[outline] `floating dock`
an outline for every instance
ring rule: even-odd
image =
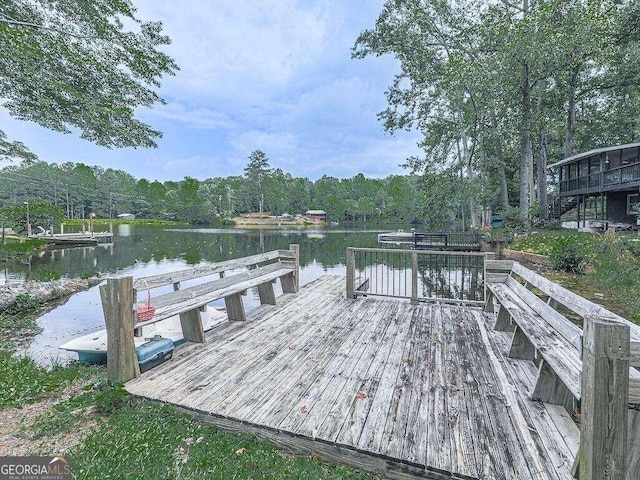
[[[78,246],[87,246],[96,245],[99,243],[109,243],[113,242],[113,234],[109,232],[95,232],[93,233],[73,233],[63,234],[41,235],[32,235],[31,238],[42,240],[49,244],[55,245]]]

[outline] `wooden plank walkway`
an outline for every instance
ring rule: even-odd
[[[133,395],[173,404],[227,430],[253,433],[298,452],[313,452],[324,458],[396,478],[570,479],[571,461],[575,452],[575,429],[567,415],[559,414],[551,407],[525,399],[515,391],[531,372],[520,375],[502,355],[504,341],[487,327],[481,309],[451,305],[419,304],[370,298],[345,299],[343,277],[323,277],[302,288],[299,293],[280,296],[277,305],[263,305],[248,314],[248,322],[227,322],[208,333],[207,343],[186,345],[177,351],[173,359],[124,385]]]

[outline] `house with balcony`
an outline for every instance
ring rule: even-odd
[[[639,202],[640,186],[640,142],[610,147],[600,148],[572,156],[550,166],[549,168],[556,171],[559,177],[560,212],[575,208],[575,217],[578,227],[587,227],[590,221],[599,221],[630,228],[636,225],[637,214],[634,209]]]

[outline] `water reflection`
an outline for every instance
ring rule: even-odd
[[[375,246],[378,231],[364,230],[327,230],[322,237],[307,234],[306,230],[260,230],[248,229],[166,228],[147,226],[128,226],[123,237],[120,228],[115,229],[116,237],[113,244],[69,249],[48,251],[30,258],[27,266],[15,263],[6,266],[3,281],[43,280],[62,277],[81,277],[99,274],[105,277],[112,275],[128,275],[139,277],[180,270],[191,266],[206,264],[277,249],[287,249],[291,243],[299,243],[301,252],[300,284],[304,285],[326,274],[345,275],[344,258],[347,245]],[[57,346],[79,336],[104,328],[104,323],[98,285],[89,290],[72,296],[66,303],[42,316],[38,321],[43,330],[29,348],[28,353],[43,362],[65,361],[75,355],[57,350]],[[243,299],[248,310],[260,304],[256,290]],[[219,306],[225,304],[222,300],[215,303]]]
[[[253,229],[168,228],[153,226],[129,226],[123,230],[117,227],[113,244],[69,249],[48,251],[30,258],[26,264],[8,262],[5,266],[4,273],[0,272],[0,282],[36,280],[64,277],[84,277],[99,274],[105,277],[115,275],[130,275],[135,278],[184,269],[196,265],[202,265],[278,249],[288,249],[291,243],[300,244],[300,286],[304,285],[326,274],[345,275],[346,247],[376,247],[378,230],[326,229],[322,231],[298,229],[277,230]],[[73,295],[64,304],[37,320],[43,331],[29,347],[28,353],[46,364],[52,360],[65,361],[74,354],[58,351],[57,346],[79,336],[105,328],[98,287]],[[443,272],[452,270],[452,265],[445,266],[423,264],[420,269],[420,283],[424,288],[443,289]],[[462,279],[464,292],[482,283],[472,271],[471,265],[466,265]],[[243,298],[247,311],[260,304],[256,289]],[[464,298],[471,298],[470,293],[464,293]],[[447,279],[447,288],[451,288],[451,281]],[[458,291],[452,291],[451,295],[460,295]],[[225,303],[221,300],[215,304],[221,306]],[[401,271],[407,266],[397,265]]]

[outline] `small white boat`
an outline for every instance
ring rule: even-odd
[[[107,349],[107,334],[106,329],[76,338],[58,347],[64,350],[77,352],[79,361],[89,363],[100,363],[106,361]],[[158,322],[142,326],[139,329],[141,334],[134,337],[135,346],[138,347],[147,342],[155,336],[160,336],[172,340],[175,346],[179,345],[184,342],[179,316],[174,316]],[[201,315],[204,330],[206,331],[225,321],[227,317],[225,312],[216,309],[209,306]]]

